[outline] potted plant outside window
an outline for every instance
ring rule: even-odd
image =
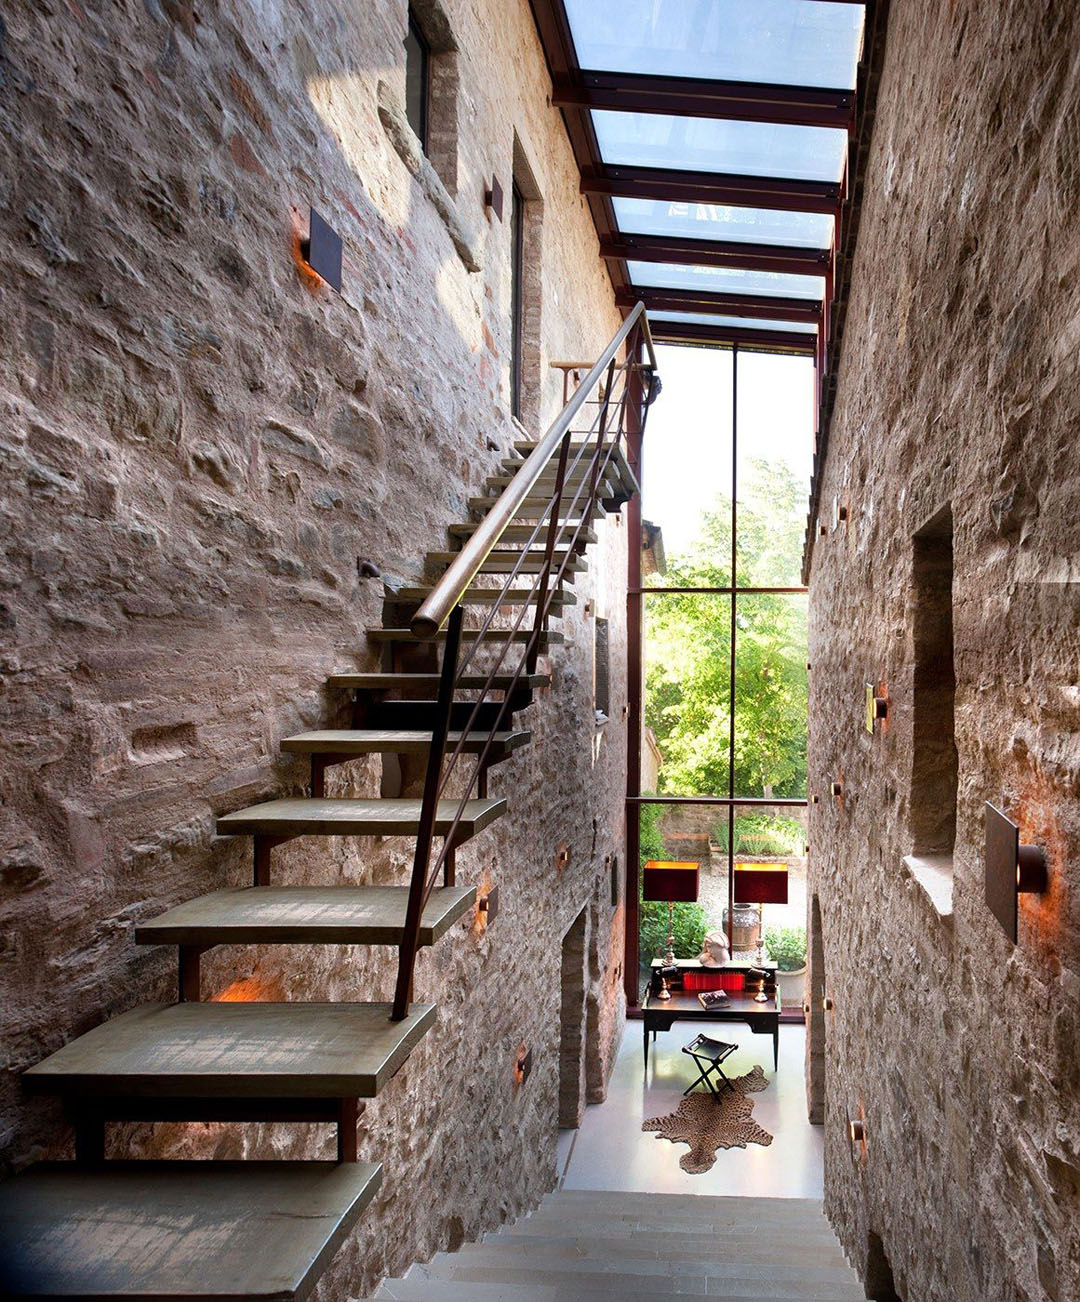
[[[768,955],[777,965],[777,981],[783,1005],[802,1007],[805,995],[806,955],[807,950],[806,931],[802,926],[777,929],[767,929],[765,935],[765,948]]]

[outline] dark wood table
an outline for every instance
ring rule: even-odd
[[[698,1000],[697,993],[687,993],[675,988],[671,993],[670,999],[661,1001],[650,990],[641,1006],[644,1030],[644,1063],[647,1071],[650,1031],[655,1039],[656,1031],[668,1031],[676,1020],[720,1022],[727,1021],[747,1023],[754,1034],[772,1034],[774,1048],[774,1071],[778,1069],[779,1030],[781,1003],[779,993],[774,993],[766,1003],[759,1003],[754,1000],[752,991],[745,993],[730,993],[727,1006],[705,1010]]]

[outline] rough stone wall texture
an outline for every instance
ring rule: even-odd
[[[827,534],[815,540],[811,578],[811,789],[822,796],[810,812],[811,884],[821,903],[826,989],[836,1005],[824,1020],[827,1064],[826,1202],[847,1250],[864,1266],[879,1234],[900,1294],[911,1302],[1063,1302],[1080,1297],[1080,617],[1080,472],[1076,420],[1080,368],[1080,8],[1044,0],[993,4],[894,0],[822,498]],[[913,535],[950,502],[954,521],[953,606],[958,787],[952,914],[939,910],[901,861],[912,850],[913,712]],[[1004,800],[1029,840],[1049,849],[1049,891],[1021,899],[1019,943],[1013,947],[983,903],[983,806]],[[865,683],[886,687],[891,703],[886,727],[864,731]],[[866,1116],[868,1151],[852,1154],[846,1119]],[[849,506],[848,523],[831,524],[833,500]],[[832,778],[843,780],[842,798],[828,796]]]
[[[364,631],[382,622],[382,582],[358,573],[369,560],[390,580],[412,580],[519,432],[509,418],[509,225],[485,214],[482,192],[494,173],[508,194],[517,137],[543,198],[537,412],[546,424],[562,398],[550,360],[596,355],[619,321],[525,0],[448,0],[434,7],[453,32],[460,129],[452,198],[403,128],[405,0],[338,6],[325,1],[89,3],[8,5],[0,28],[0,453],[3,459],[2,967],[5,1065],[0,1130],[7,1167],[68,1149],[59,1109],[20,1097],[18,1073],[95,1022],[145,999],[174,997],[174,953],[133,945],[132,925],[203,891],[250,880],[250,845],[213,837],[214,816],[261,798],[304,791],[302,766],[276,753],[281,735],[345,717],[323,682],[333,669],[379,666]],[[386,1184],[321,1288],[342,1297],[534,1204],[555,1178],[561,938],[584,906],[589,909],[590,1082],[601,1093],[621,1019],[621,908],[612,906],[607,858],[622,855],[625,527],[608,521],[553,664],[554,684],[525,716],[534,744],[492,775],[492,793],[510,796],[513,815],[460,852],[458,880],[498,882],[502,912],[486,935],[464,924],[419,960],[417,994],[439,1002],[440,1023],[361,1121],[361,1156],[385,1162]],[[359,999],[389,996],[394,952],[267,948],[210,955],[204,987],[238,997]],[[313,1157],[331,1152],[330,1129],[257,1125],[113,1128],[112,1152]],[[297,841],[275,853],[275,880],[312,883],[404,881],[412,845],[393,839],[360,843]],[[345,292],[341,298],[309,285],[293,258],[313,203],[345,237]],[[591,597],[611,620],[613,719],[599,732],[593,722]],[[337,794],[378,794],[378,760],[335,771]],[[515,1088],[511,1069],[521,1041],[535,1054],[531,1079]]]

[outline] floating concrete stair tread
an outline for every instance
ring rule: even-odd
[[[435,1022],[435,1005],[413,1004],[404,1020],[391,1022],[389,1003],[335,1003],[185,1002],[141,1005],[107,1021],[69,1043],[25,1073],[21,1079],[32,1092],[81,1097],[243,1099],[346,1099],[375,1097],[406,1060],[411,1050]]]
[[[521,551],[492,551],[481,565],[480,573],[508,573],[513,572],[522,556]],[[526,551],[519,573],[534,573],[547,563],[543,546]],[[581,555],[572,552],[567,559],[567,550],[553,552],[552,563],[556,571],[565,559],[569,570],[580,571],[586,569],[587,565]],[[448,566],[456,560],[460,553],[451,551],[434,551],[427,554],[427,560],[430,565]]]
[[[351,755],[391,753],[402,754],[427,754],[430,749],[433,733],[429,730],[363,729],[359,730],[326,730],[309,732],[282,739],[279,747],[289,753]],[[505,755],[529,743],[532,735],[529,731],[508,731],[494,733],[490,754]],[[468,735],[463,748],[467,753],[478,753],[484,749],[489,739],[488,732],[473,732]],[[463,734],[458,731],[448,734],[448,745],[452,748],[459,744]]]
[[[136,943],[212,946],[222,944],[261,944],[272,943],[398,945],[402,938],[409,889],[405,886],[347,887],[282,886],[230,888],[204,895],[174,907],[150,922],[135,928]],[[434,888],[421,917],[420,946],[430,946],[442,937],[458,919],[472,911],[476,894],[475,887],[456,886]]]
[[[516,588],[505,591],[497,588],[468,588],[462,599],[465,604],[504,604],[511,605],[532,604],[538,601],[539,589],[520,589]],[[422,602],[433,590],[433,586],[401,588],[392,599],[403,602]],[[577,596],[572,592],[560,590],[552,594],[551,603],[552,609],[577,603]]]
[[[4,1297],[206,1299],[217,1302],[306,1299],[381,1184],[381,1166],[363,1163],[192,1160],[112,1162],[95,1170],[60,1162],[36,1165],[0,1185],[0,1291]]]
[[[441,630],[434,634],[417,636],[410,628],[371,629],[368,634],[369,638],[378,642],[420,642],[443,641],[446,637],[446,630]],[[484,634],[484,643],[496,643],[503,642],[526,643],[532,635],[532,626],[518,628],[517,630],[494,628],[489,628]],[[561,644],[564,640],[563,633],[551,631],[541,631],[539,643],[541,649],[551,645]],[[462,634],[462,642],[474,642],[479,638],[480,629],[463,629]]]
[[[529,494],[519,505],[512,519],[518,520],[536,517],[538,511],[546,511],[551,505],[553,494],[549,493]],[[565,498],[560,505],[560,520],[572,519],[577,520],[583,516],[588,502],[588,494],[584,495],[574,503],[574,493]],[[475,496],[468,499],[468,510],[486,513],[499,502],[499,496]]]
[[[355,690],[438,689],[441,676],[437,673],[391,673],[383,672],[361,673],[345,672],[332,675],[327,680],[331,687]],[[494,690],[532,690],[550,686],[550,675],[541,673],[529,674],[523,673],[514,685],[512,673],[496,675],[491,685]],[[480,690],[487,682],[487,676],[482,674],[460,676],[455,685],[458,690]]]
[[[421,803],[420,799],[335,799],[291,798],[261,803],[217,818],[217,832],[222,835],[302,836],[307,835],[342,835],[415,836],[419,829]],[[479,798],[466,803],[458,830],[461,836],[474,836],[506,811],[506,800]],[[442,800],[438,804],[435,835],[444,835],[449,829],[459,804],[457,800]]]
[[[521,524],[512,524],[507,527],[496,545],[498,547],[531,542],[542,545],[546,537],[543,529],[533,538],[536,529],[535,525]],[[451,524],[449,531],[455,537],[470,537],[481,526],[477,523]],[[598,534],[593,529],[583,529],[579,535],[579,541],[591,544],[598,542]]]
[[[639,491],[639,485],[626,457],[622,446],[615,449],[608,464],[608,472],[616,472],[627,488],[634,492]],[[517,441],[514,445],[515,450],[524,456],[528,455],[535,445],[526,441]],[[571,460],[582,449],[583,442],[575,439],[571,444],[570,456]],[[513,463],[509,461],[503,461],[504,468],[510,469]],[[590,443],[590,447],[595,447],[595,443]]]
[[[591,472],[583,473],[579,470],[567,477],[563,490],[563,496],[574,496],[583,483],[591,482]],[[532,495],[540,494],[550,498],[554,495],[556,484],[556,477],[553,471],[549,474],[545,473],[534,483]],[[485,481],[485,487],[500,495],[510,484],[515,476],[511,475],[488,476]],[[605,474],[597,483],[595,492],[599,497],[613,497],[618,486],[613,476]]]

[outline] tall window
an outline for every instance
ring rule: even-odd
[[[766,907],[766,944],[787,960],[805,952],[805,825],[807,732],[807,599],[800,575],[811,462],[813,359],[744,350],[663,346],[658,350],[665,389],[649,417],[641,466],[642,514],[661,528],[667,573],[649,575],[638,595],[644,632],[642,794],[630,803],[638,818],[640,858],[699,861],[699,903],[676,905],[676,954],[696,957],[705,932],[732,928],[736,951],[750,951],[762,921],[760,912],[731,905],[732,870],[740,861],[786,863],[789,876],[789,905]],[[641,902],[639,962],[643,979],[666,930],[667,906]]]
[[[958,763],[954,732],[955,675],[953,633],[953,521],[951,508],[946,506],[917,533],[913,541],[913,718],[910,827],[914,853],[952,855],[955,841]]]
[[[512,414],[520,420],[522,416],[522,367],[524,324],[524,234],[525,200],[515,179],[512,188],[510,234],[511,238],[511,304],[512,322],[510,376]]]
[[[410,7],[407,32],[404,42],[406,57],[406,113],[409,123],[425,151],[428,147],[428,125],[430,90],[430,49]]]

